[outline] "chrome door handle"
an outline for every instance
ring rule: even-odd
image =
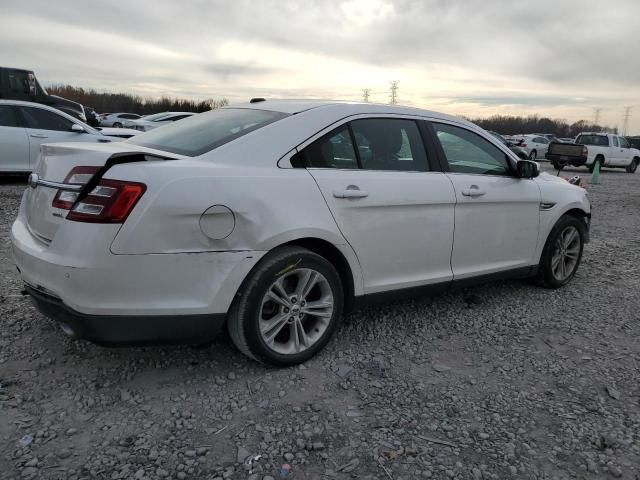
[[[345,189],[340,191],[336,190],[332,193],[335,198],[353,198],[355,199],[368,197],[368,192],[361,190],[358,186],[354,185],[349,185]]]
[[[43,134],[30,134],[31,137],[38,138],[48,138],[48,136]]]
[[[462,195],[472,197],[477,197],[485,195],[486,192],[482,190],[477,186],[473,185],[468,188],[463,189],[462,191]]]

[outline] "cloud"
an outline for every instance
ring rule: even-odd
[[[43,81],[146,94],[186,95],[196,97],[225,95],[233,101],[256,96],[303,96],[357,99],[362,88],[373,88],[373,100],[387,102],[389,79],[400,79],[400,101],[417,106],[439,105],[476,110],[469,114],[498,113],[504,109],[546,109],[574,116],[592,116],[592,107],[607,107],[609,123],[619,123],[623,105],[640,103],[640,66],[636,51],[640,1],[621,0],[610,6],[583,0],[541,0],[537,2],[486,0],[223,0],[193,0],[187,3],[168,0],[148,0],[99,2],[34,0],[3,0],[0,33],[4,64],[33,68]],[[640,131],[639,114],[631,120]]]

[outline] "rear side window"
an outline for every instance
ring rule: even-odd
[[[451,172],[460,173],[496,175],[511,175],[508,161],[504,152],[480,136],[466,129],[449,125],[434,123],[433,126],[450,168]]]
[[[617,147],[619,146],[618,140],[618,137],[614,136],[612,137],[613,145]]]
[[[20,110],[24,118],[27,128],[61,131],[70,131],[73,122],[60,115],[50,111],[38,108],[30,107],[20,107]]]
[[[332,131],[315,141],[304,150],[303,154],[306,164],[312,168],[358,169],[358,165],[355,151],[348,127],[344,125]]]
[[[427,154],[416,122],[412,120],[381,118],[356,120],[341,126],[323,136],[304,149],[303,156],[306,165],[313,168],[355,169],[393,171],[428,171]]]
[[[375,119],[364,119],[351,122],[352,128],[363,170],[410,171],[428,171],[427,154],[420,134],[416,122],[412,120],[381,118]]]
[[[10,106],[6,105],[0,105],[0,127],[17,127],[18,123],[14,109]]]
[[[168,126],[145,133],[128,139],[126,143],[138,145],[192,157],[200,155],[267,125],[284,118],[287,114],[272,111],[245,109],[230,109],[224,108],[196,115],[178,122],[172,123]]]

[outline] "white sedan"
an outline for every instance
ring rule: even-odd
[[[528,134],[516,136],[517,141],[516,146],[520,147],[526,151],[530,160],[534,161],[537,159],[544,159],[549,147],[549,140],[544,136],[536,134]]]
[[[0,100],[0,172],[29,172],[34,168],[42,143],[63,142],[107,142],[123,140],[115,136],[110,136],[106,133],[102,133],[66,113],[45,105],[30,102],[6,100]]]
[[[137,120],[141,118],[141,115],[137,114],[129,113],[110,113],[104,114],[100,117],[100,126],[105,127],[122,128],[127,121]]]
[[[137,120],[132,120],[125,122],[124,126],[127,128],[133,129],[144,132],[165,125],[196,115],[194,112],[163,112],[161,113],[155,114],[143,117]]]
[[[575,276],[589,232],[590,202],[584,190],[558,177],[539,173],[537,163],[519,159],[492,135],[464,120],[429,111],[387,105],[339,103],[262,102],[217,109],[116,144],[63,144],[46,146],[32,175],[11,234],[16,262],[27,288],[40,311],[61,323],[67,333],[105,345],[168,342],[204,343],[226,327],[235,345],[250,358],[278,365],[292,365],[309,359],[329,341],[346,309],[364,301],[398,295],[434,291],[508,276],[538,276],[547,287],[558,288]]]

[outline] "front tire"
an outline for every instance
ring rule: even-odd
[[[568,214],[560,218],[550,233],[544,248],[539,267],[543,283],[548,288],[559,288],[569,283],[576,273],[580,264],[583,251],[585,234],[584,224],[578,219]]]
[[[627,173],[635,173],[636,170],[640,161],[638,158],[634,158],[630,164],[625,169]]]
[[[529,160],[534,161],[536,161],[537,155],[537,154],[536,150],[532,150],[529,155]]]
[[[116,123],[113,123],[113,127],[116,128],[121,128],[123,127],[122,123],[118,122],[114,122]]]
[[[328,260],[306,249],[292,246],[278,248],[264,257],[242,285],[230,310],[227,326],[232,340],[241,352],[257,361],[278,366],[289,366],[301,363],[311,358],[326,345],[334,332],[342,316],[344,297],[342,282],[335,268]]]

